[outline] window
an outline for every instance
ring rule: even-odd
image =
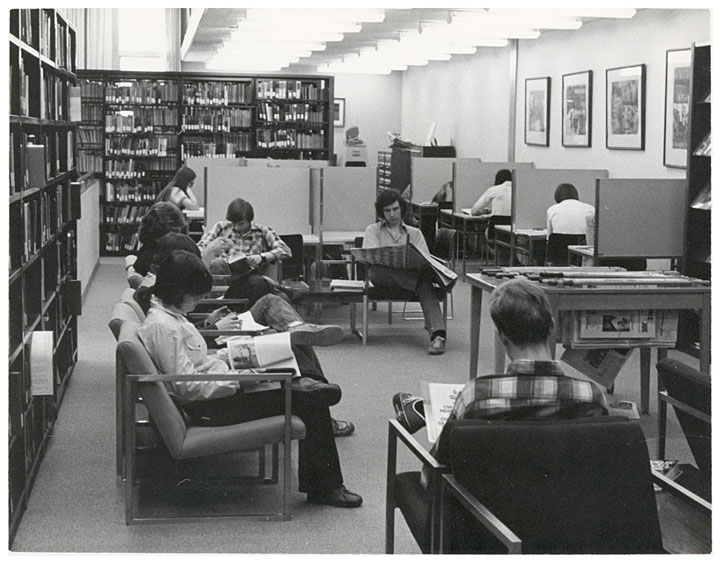
[[[147,9],[119,9],[119,57],[121,70],[152,71],[161,71],[166,70],[166,20],[165,9],[149,8]]]

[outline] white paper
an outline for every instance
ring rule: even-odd
[[[435,443],[454,406],[456,398],[464,386],[463,382],[451,384],[445,383],[435,383],[424,381],[421,382],[428,439],[431,443]]]

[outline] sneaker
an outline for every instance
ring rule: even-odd
[[[440,355],[444,354],[445,350],[445,338],[441,336],[435,336],[432,340],[428,349],[428,353],[431,355]]]
[[[291,386],[294,397],[301,400],[308,398],[312,398],[316,404],[320,404],[329,407],[335,405],[340,401],[342,394],[341,388],[335,384],[322,383],[307,377],[296,377],[292,379]]]
[[[427,424],[425,419],[423,399],[406,393],[398,393],[393,396],[393,407],[395,411],[397,421],[411,434],[416,432]]]
[[[289,328],[291,343],[295,345],[324,346],[331,346],[340,342],[344,336],[343,330],[340,326],[334,325],[320,325],[304,323]]]
[[[363,501],[361,496],[351,492],[342,485],[327,492],[309,492],[307,496],[308,503],[327,505],[336,507],[349,508],[359,507]]]
[[[355,426],[352,422],[341,420],[337,420],[332,418],[333,433],[335,437],[343,437],[348,436],[353,434],[355,430]]]

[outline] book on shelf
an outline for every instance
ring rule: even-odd
[[[639,419],[640,417],[636,403],[631,401],[616,400],[608,402],[608,411],[609,415],[626,417],[630,419]]]
[[[422,251],[408,240],[406,244],[373,248],[351,248],[351,253],[359,262],[371,265],[381,265],[392,268],[410,270],[420,270],[428,265],[435,273],[437,279],[447,290],[451,290],[457,280],[457,274],[433,256]]]
[[[439,383],[421,380],[421,394],[423,398],[423,403],[426,425],[428,439],[430,443],[435,443],[454,406],[456,398],[464,387],[464,383]]]

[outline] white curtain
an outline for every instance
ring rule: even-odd
[[[77,28],[78,34],[83,36],[79,43],[84,47],[78,51],[77,67],[87,69],[119,69],[118,42],[118,24],[117,9],[101,9],[83,9],[84,15],[84,29]]]

